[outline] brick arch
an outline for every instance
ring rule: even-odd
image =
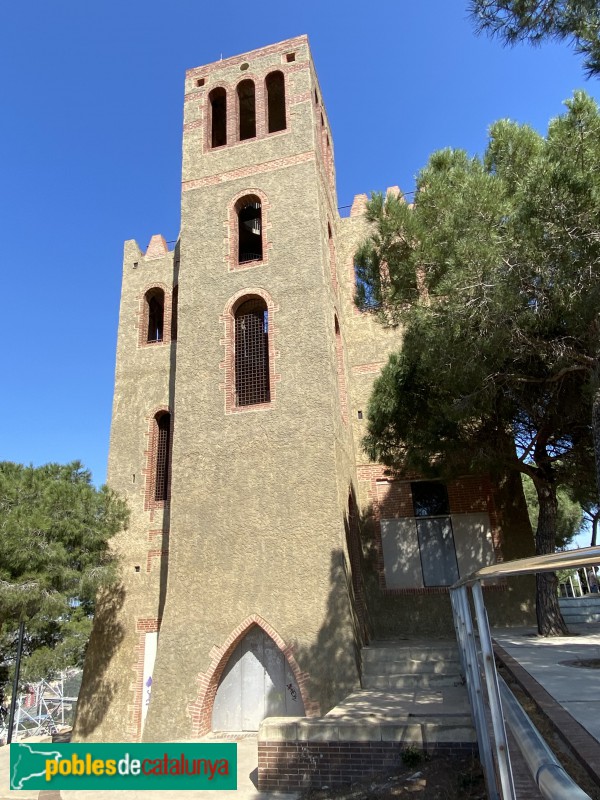
[[[239,291],[229,299],[219,320],[225,326],[224,335],[220,342],[225,348],[224,359],[220,364],[220,369],[224,370],[224,382],[220,384],[219,388],[225,390],[225,413],[249,412],[274,407],[276,398],[276,385],[281,379],[281,375],[275,372],[275,361],[279,354],[275,347],[275,340],[277,332],[275,321],[275,314],[279,309],[267,291],[259,287],[250,287]],[[235,313],[240,304],[253,297],[259,297],[264,300],[268,311],[268,344],[270,391],[270,401],[246,406],[235,406]]]
[[[269,219],[270,215],[270,205],[267,195],[261,190],[255,187],[248,187],[234,196],[229,202],[227,217],[225,224],[226,232],[225,239],[227,248],[225,261],[228,271],[234,271],[250,269],[259,266],[264,266],[268,265],[269,253],[273,243],[267,238],[271,227]],[[238,264],[238,214],[241,200],[250,197],[256,197],[261,202],[261,218],[263,249],[263,258],[259,261],[251,261]]]
[[[258,614],[251,614],[234,629],[220,646],[214,646],[208,654],[212,661],[206,671],[197,676],[198,693],[195,701],[188,706],[192,719],[192,734],[194,738],[204,735],[211,731],[213,706],[221,676],[232,654],[239,643],[253,626],[258,626],[272,639],[283,654],[299,687],[307,716],[317,716],[321,713],[318,703],[310,699],[308,687],[308,673],[302,672],[293,654],[293,647],[287,644],[274,628]]]
[[[154,347],[170,343],[171,339],[172,301],[173,287],[161,282],[153,282],[147,284],[139,296],[138,301],[139,305],[137,318],[138,338],[138,347]],[[147,342],[148,313],[147,300],[148,293],[155,289],[162,290],[164,295],[163,324],[163,339],[159,342]]]
[[[151,512],[151,519],[154,519],[154,512],[158,509],[163,509],[170,503],[170,482],[172,465],[171,461],[174,424],[174,415],[168,405],[158,405],[152,409],[146,417],[146,439],[147,445],[144,455],[145,466],[142,472],[144,476],[144,509]],[[163,500],[156,500],[154,495],[156,462],[158,435],[156,420],[157,416],[164,413],[170,415],[170,440],[169,471],[167,497]]]

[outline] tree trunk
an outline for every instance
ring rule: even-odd
[[[558,601],[558,584],[555,572],[536,574],[536,611],[539,635],[550,636],[568,635],[569,632],[561,613]],[[536,535],[536,555],[542,555],[555,553],[557,510],[558,505],[555,486],[553,482],[537,477],[535,481],[539,504],[539,514]]]
[[[594,449],[596,470],[597,499],[600,503],[600,386],[595,392],[592,410],[592,428]]]

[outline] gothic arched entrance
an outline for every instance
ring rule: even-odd
[[[253,625],[234,649],[221,676],[213,705],[212,731],[256,731],[264,718],[271,716],[304,716],[305,712],[301,694],[291,669],[283,653],[272,638],[259,625]]]

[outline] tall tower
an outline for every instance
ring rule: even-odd
[[[99,599],[78,708],[75,738],[97,740],[162,740],[200,736],[211,730],[255,730],[265,716],[324,714],[359,683],[359,649],[369,634],[383,638],[452,632],[448,586],[484,564],[529,553],[531,533],[521,489],[507,480],[494,485],[487,476],[459,476],[445,485],[416,475],[391,475],[359,449],[371,385],[391,352],[400,348],[401,331],[386,329],[354,307],[354,252],[368,232],[365,195],[356,196],[349,218],[338,217],[331,135],[306,37],[302,36],[189,71],[186,75],[180,239],[171,251],[161,236],[154,236],[144,254],[133,240],[125,245],[108,483],[129,501],[131,524],[115,541],[122,569],[120,586]],[[494,624],[528,622],[532,595],[525,584],[509,582],[493,588],[488,607]],[[369,542],[366,565],[357,533],[360,508]],[[371,614],[367,625],[365,589]]]
[[[346,369],[341,330],[340,287],[336,263],[337,214],[331,135],[305,35],[189,71],[186,75],[180,240],[172,252],[161,237],[154,237],[144,255],[135,242],[126,242],[108,483],[130,501],[131,523],[116,545],[122,556],[123,586],[100,603],[84,676],[76,733],[79,738],[160,740],[201,735],[212,729],[254,730],[265,715],[313,715],[326,711],[358,684],[356,653],[364,623],[356,575],[351,578],[351,522],[347,514],[356,465],[348,413]]]

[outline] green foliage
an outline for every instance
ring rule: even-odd
[[[423,762],[424,758],[424,752],[411,745],[401,751],[401,758],[405,767],[410,768],[414,768]]]
[[[558,504],[556,526],[556,549],[564,549],[570,545],[575,536],[582,532],[585,526],[584,517],[584,511],[579,503],[572,499],[564,488],[558,488],[557,493]],[[528,475],[523,475],[523,487],[530,520],[533,529],[537,528],[539,512],[539,503],[537,493],[532,480]]]
[[[486,32],[497,36],[507,44],[512,45],[524,40],[536,45],[547,39],[573,42],[576,52],[584,56],[584,66],[589,76],[598,75],[600,71],[600,5],[597,0],[471,0],[469,10],[478,32]]]
[[[36,468],[0,461],[0,691],[7,678],[9,663],[14,656],[19,620],[26,621],[25,657],[22,666],[22,680],[34,680],[50,676],[58,670],[81,663],[91,628],[91,620],[97,589],[112,584],[116,575],[114,558],[109,548],[109,539],[127,523],[126,505],[106,487],[98,490],[93,487],[90,474],[77,462],[66,465],[50,464]]]
[[[464,472],[517,470],[532,477],[541,504],[535,542],[539,554],[553,551],[556,537],[556,491],[559,486],[593,495],[594,462],[591,423],[592,402],[598,385],[600,282],[600,116],[596,103],[581,91],[566,103],[567,113],[551,122],[546,137],[506,119],[493,125],[484,159],[470,157],[462,151],[446,150],[433,154],[418,178],[414,207],[408,207],[400,197],[375,195],[367,209],[374,231],[357,254],[357,273],[364,288],[355,301],[387,325],[403,325],[401,351],[391,357],[375,385],[368,411],[368,432],[363,445],[371,458],[399,471],[415,470],[442,477]],[[376,299],[376,309],[363,305],[366,294]]]

